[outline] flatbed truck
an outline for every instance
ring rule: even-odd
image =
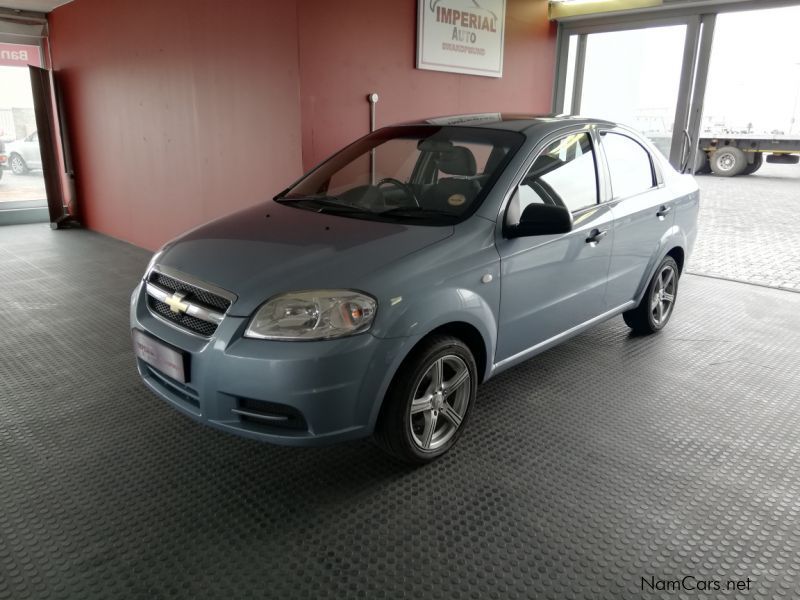
[[[719,176],[730,177],[755,173],[762,165],[764,161],[776,164],[800,164],[800,137],[784,135],[736,134],[705,135],[700,137],[694,167],[694,173],[713,173]]]

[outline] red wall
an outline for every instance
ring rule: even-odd
[[[547,20],[547,0],[508,0],[503,79],[415,70],[417,0],[229,0],[223,3],[210,0],[75,0],[51,12],[49,22],[53,64],[62,87],[76,170],[77,198],[84,224],[93,229],[153,250],[187,228],[273,195],[328,154],[369,131],[368,92],[379,92],[378,125],[435,115],[469,112],[548,112],[551,102],[556,33]]]
[[[430,116],[477,112],[550,112],[555,59],[555,30],[547,19],[547,0],[507,0],[507,7],[503,78],[453,74],[415,69],[417,0],[348,0],[333,2],[329,0],[298,0],[300,78],[303,132],[303,165],[309,168],[340,147],[369,131],[369,107],[366,97],[369,92],[378,92],[377,126]]]
[[[63,88],[76,172],[77,195],[82,219],[88,227],[152,250],[186,229],[274,194],[293,180],[301,171],[300,112],[298,101],[297,22],[294,2],[183,0],[78,0],[54,10],[49,20],[53,64]]]

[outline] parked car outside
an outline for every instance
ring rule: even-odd
[[[5,149],[5,143],[0,139],[0,179],[2,179],[4,169],[7,164],[7,160],[8,158]]]
[[[131,298],[130,319],[138,370],[146,385],[175,408],[201,422],[238,435],[285,445],[314,445],[374,435],[382,447],[401,460],[422,464],[443,455],[458,440],[470,416],[479,383],[605,320],[620,315],[637,335],[662,330],[673,314],[681,272],[696,240],[699,193],[693,177],[677,173],[654,147],[636,132],[609,122],[581,118],[478,115],[434,119],[381,129],[349,145],[270,200],[199,227],[165,245],[153,258]]]
[[[8,166],[15,175],[22,175],[27,173],[31,170],[37,170],[42,168],[42,164],[38,138],[38,131],[34,132],[22,139],[7,144]]]

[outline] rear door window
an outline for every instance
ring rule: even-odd
[[[633,196],[647,191],[655,187],[656,183],[650,154],[643,146],[633,139],[627,136],[612,132],[601,132],[602,145],[608,164],[613,195],[614,198],[623,198]]]

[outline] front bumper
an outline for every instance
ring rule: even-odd
[[[381,403],[392,377],[412,342],[412,338],[380,339],[368,333],[335,340],[300,342],[281,342],[249,339],[242,337],[249,318],[226,316],[212,338],[202,338],[170,324],[152,314],[147,307],[141,283],[133,292],[130,312],[131,328],[140,330],[186,353],[190,359],[186,384],[176,382],[137,358],[138,370],[146,385],[159,396],[181,412],[204,424],[242,436],[283,445],[316,445],[363,437],[372,433]]]

